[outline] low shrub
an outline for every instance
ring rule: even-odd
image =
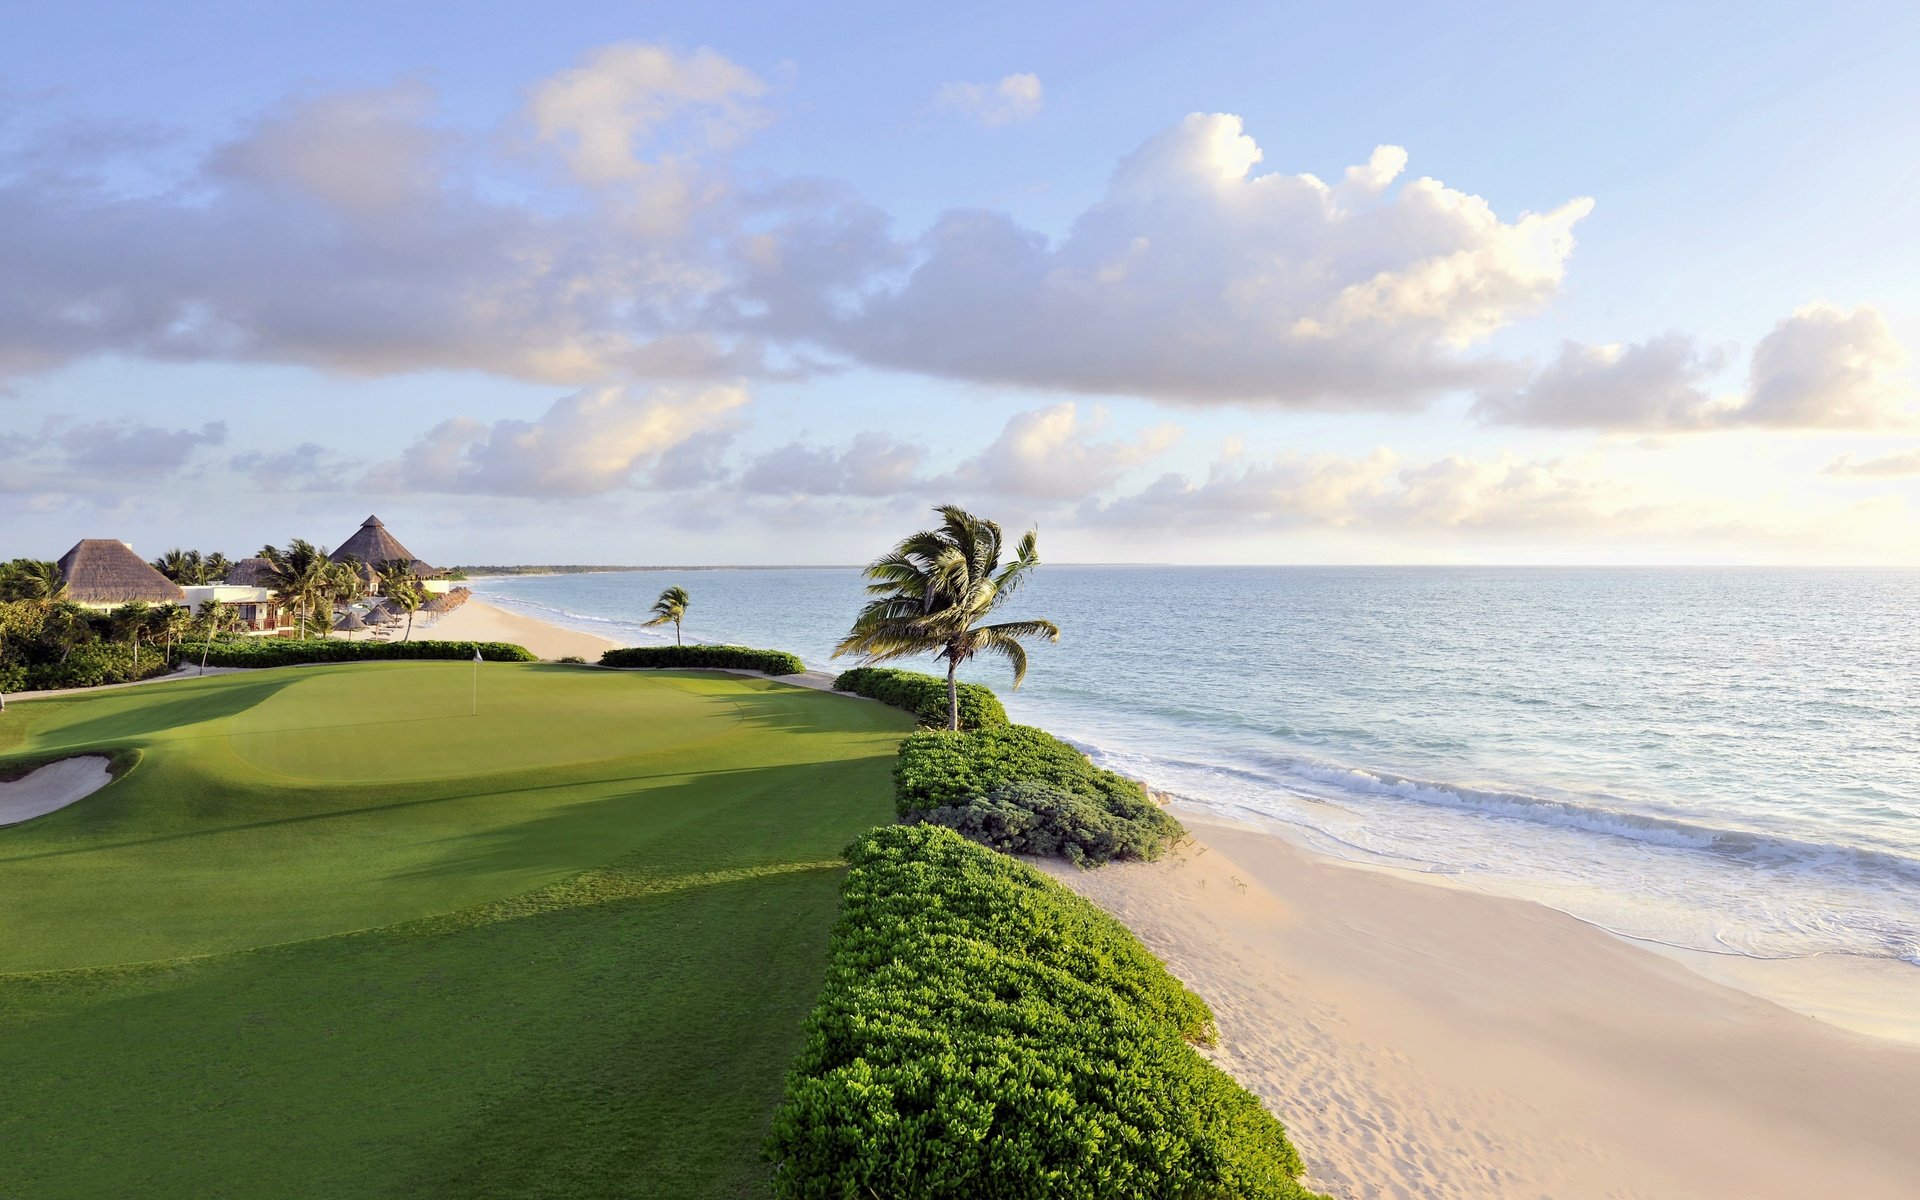
[[[576,665],[585,665],[586,661],[584,657],[576,655],[563,656],[556,660],[559,664]]]
[[[1178,822],[1148,798],[1138,782],[1096,766],[1078,749],[1035,727],[1011,725],[974,731],[921,730],[903,740],[895,773],[896,809],[903,821],[942,824],[1002,850],[1063,856],[1083,865],[1119,859],[1154,859],[1185,833]]]
[[[262,638],[213,643],[206,656],[207,666],[240,667],[270,667],[329,662],[404,660],[450,660],[471,659],[477,648],[484,660],[499,662],[536,662],[538,657],[525,648],[511,643],[430,640],[395,642]]]
[[[855,668],[841,673],[835,680],[834,689],[871,698],[912,713],[925,724],[945,728],[949,715],[946,683],[943,678],[917,672],[883,668]],[[1006,712],[996,695],[984,685],[963,682],[956,687],[961,729],[1000,727],[1009,724]]]
[[[786,1200],[884,1196],[894,1200],[1072,1200],[1189,1197],[1302,1200],[1299,1159],[1278,1121],[1252,1096],[1187,1044],[1213,1040],[1212,1014],[1116,921],[1040,873],[931,825],[876,829],[851,848],[841,914],[830,942],[827,981],[773,1125],[774,1194]]]
[[[600,664],[607,667],[664,669],[679,668],[716,668],[759,671],[774,676],[796,674],[806,670],[798,656],[786,652],[727,645],[691,645],[612,648],[601,655]]]

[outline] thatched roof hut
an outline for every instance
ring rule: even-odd
[[[370,515],[349,539],[331,553],[330,560],[337,563],[352,559],[356,560],[370,572],[384,562],[399,560],[410,562],[416,575],[422,579],[437,574],[436,569],[419,559],[390,533],[376,516]]]
[[[270,586],[271,566],[264,557],[253,556],[241,560],[230,567],[226,577],[222,582],[231,586],[262,587]]]
[[[68,600],[89,606],[115,606],[136,601],[155,603],[185,603],[186,595],[180,586],[167,578],[136,554],[127,543],[114,539],[82,539],[59,560],[58,564]]]

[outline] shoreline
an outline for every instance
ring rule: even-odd
[[[624,643],[594,634],[571,629],[494,605],[474,596],[429,625],[416,621],[414,633],[415,640],[494,641],[520,644],[545,661],[574,655],[595,663],[603,651],[619,647]]]
[[[1297,1136],[1315,1185],[1337,1197],[1413,1196],[1438,1198],[1767,1197],[1844,1194],[1861,1199],[1910,1195],[1920,1156],[1908,1128],[1912,1095],[1920,1094],[1920,1048],[1871,1037],[1794,1012],[1544,905],[1349,864],[1296,846],[1271,831],[1181,808],[1196,837],[1166,859],[1079,871],[1064,863],[1037,864],[1126,923],[1216,1010],[1223,1039],[1215,1059],[1267,1102]]]

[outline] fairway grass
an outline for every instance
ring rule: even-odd
[[[70,808],[0,833],[0,1197],[758,1196],[766,1178],[758,1150],[821,977],[846,842],[889,815],[889,773],[906,718],[881,706],[740,677],[485,664],[475,718],[469,664],[383,662],[268,671],[17,706],[0,723],[0,761],[86,749],[140,752],[121,780]]]

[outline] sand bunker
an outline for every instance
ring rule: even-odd
[[[107,757],[96,755],[86,755],[63,760],[46,765],[17,780],[0,782],[0,827],[15,824],[52,812],[82,799],[112,781]]]

